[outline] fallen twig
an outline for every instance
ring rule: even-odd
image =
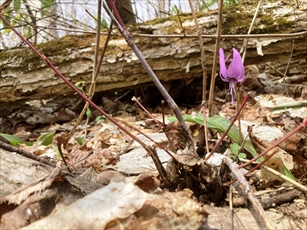
[[[0,148],[2,148],[6,150],[11,152],[15,152],[26,157],[37,161],[50,166],[52,167],[56,167],[56,165],[50,162],[47,158],[39,157],[30,152],[26,151],[26,150],[15,147],[9,144],[3,143],[5,142],[0,141]]]
[[[238,166],[229,159],[224,157],[223,161],[229,168],[237,180],[237,183],[232,184],[240,194],[241,195],[247,198],[248,202],[248,208],[254,217],[258,225],[261,229],[273,229],[270,223],[266,217],[266,216],[265,212],[257,198],[255,196],[243,174],[242,174],[238,168]]]

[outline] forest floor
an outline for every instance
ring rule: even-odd
[[[144,143],[156,151],[158,157],[166,171],[171,185],[167,185],[161,178],[148,152],[130,136],[91,108],[75,131],[69,141],[65,144],[69,131],[72,130],[83,105],[78,98],[60,98],[48,101],[34,101],[19,109],[7,112],[0,119],[0,133],[13,135],[2,135],[0,140],[1,166],[1,196],[0,201],[1,229],[21,228],[30,229],[52,229],[65,228],[92,229],[96,228],[119,229],[228,229],[258,229],[262,224],[260,220],[256,221],[247,198],[227,183],[235,179],[230,171],[221,162],[220,156],[228,157],[239,165],[254,157],[242,141],[237,143],[228,136],[223,141],[204,170],[192,159],[185,158],[182,164],[174,164],[174,160],[166,151],[184,155],[186,147],[178,124],[169,121],[173,115],[168,107],[163,108],[159,103],[161,98],[152,87],[127,91],[127,95],[120,98],[109,93],[96,95],[94,101]],[[294,179],[302,188],[292,184],[262,168],[251,173],[246,178],[253,193],[265,211],[265,217],[274,229],[307,229],[307,201],[306,196],[307,176],[307,129],[303,126],[301,129],[276,147],[276,157],[266,165],[289,178]],[[306,100],[307,90],[303,87],[298,96],[293,94],[286,96],[278,94],[258,93],[252,92],[240,116],[240,131],[243,135],[243,139],[252,139],[253,144],[258,143],[257,151],[264,149],[300,125],[307,116]],[[195,96],[195,89],[184,87],[176,96],[183,114],[196,117],[201,111],[199,96]],[[214,114],[228,120],[232,119],[236,112],[236,106],[229,102],[228,91],[223,90],[215,94]],[[200,159],[204,159],[207,155],[204,126],[194,121],[188,123]],[[208,148],[210,152],[223,134],[215,127],[208,130]],[[142,102],[158,122],[151,118],[134,102],[129,99],[133,95],[143,95]],[[25,151],[43,159],[45,163],[41,163],[28,154],[24,160]],[[7,147],[13,143],[17,148],[12,149]],[[250,170],[253,166],[246,166],[244,170]],[[252,134],[247,131],[252,127]],[[236,150],[236,146],[243,147]],[[234,124],[239,127],[238,121]]]

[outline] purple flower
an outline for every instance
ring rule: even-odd
[[[234,87],[236,82],[241,82],[243,81],[245,76],[244,73],[244,66],[241,57],[239,53],[236,49],[233,48],[233,58],[230,63],[227,69],[226,64],[226,63],[230,55],[229,54],[225,60],[224,51],[221,47],[219,51],[220,59],[220,75],[221,79],[225,82],[229,82],[230,92],[232,99],[232,103],[234,103],[235,88]]]

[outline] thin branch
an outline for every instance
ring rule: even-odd
[[[247,35],[251,34],[252,28],[255,22],[258,15],[259,11],[262,1],[263,0],[259,0],[254,16],[251,24],[248,31]],[[241,49],[242,50],[243,50],[242,60],[243,64],[245,59],[247,48],[248,42],[248,38],[244,39],[243,45]]]
[[[168,93],[159,80],[153,71],[150,67],[145,59],[135,44],[133,40],[131,32],[127,29],[125,31],[121,24],[119,18],[115,19],[114,16],[110,10],[105,2],[104,1],[104,6],[108,13],[111,18],[115,21],[120,32],[123,36],[128,44],[134,52],[147,72],[151,79],[158,89],[170,107],[173,111],[180,125],[183,130],[183,134],[185,135],[185,139],[187,143],[188,148],[191,154],[198,157],[196,153],[196,151],[192,136],[189,129],[184,120],[182,116],[179,108],[172,98]],[[118,11],[114,7],[113,12]],[[109,0],[110,3],[113,0]],[[116,16],[119,13],[115,13]]]
[[[11,152],[15,152],[21,155],[26,157],[37,161],[43,163],[52,167],[56,167],[56,165],[55,165],[45,158],[36,156],[36,155],[30,152],[23,149],[18,148],[4,142],[0,141],[0,148],[2,148],[6,150]]]
[[[216,73],[218,57],[220,40],[221,38],[222,27],[223,13],[223,0],[219,0],[218,2],[219,6],[218,18],[217,25],[216,39],[214,55],[212,67],[211,82],[210,84],[209,99],[208,105],[209,109],[209,116],[212,116],[213,114],[213,100],[215,84]]]
[[[30,17],[32,22],[31,27],[33,28],[34,34],[34,44],[37,44],[38,30],[36,20],[36,18],[33,13],[31,9],[30,5],[29,5],[27,0],[23,0],[25,6]]]
[[[269,171],[275,175],[290,183],[294,186],[295,186],[302,191],[306,193],[307,191],[307,187],[297,182],[282,174],[271,168],[264,165],[262,167]]]
[[[135,96],[133,96],[132,101],[135,101],[148,116],[153,119],[153,121],[160,127],[161,131],[163,128],[162,124],[143,106]]]
[[[193,18],[196,28],[198,36],[199,46],[200,47],[201,63],[203,74],[203,84],[202,101],[204,101],[205,102],[207,98],[206,97],[207,79],[207,75],[206,60],[205,52],[203,44],[203,39],[201,36],[202,33],[199,26],[195,12],[194,7],[192,3],[192,0],[189,0],[189,3],[193,17]]]
[[[0,9],[0,13],[5,9],[11,4],[12,0],[6,0],[5,2],[1,4]]]
[[[205,139],[206,149],[206,153],[207,153],[211,152],[209,151],[208,136],[208,129],[206,119],[206,106],[204,100],[202,103],[202,110],[204,118],[204,129]]]
[[[288,76],[283,73],[282,72],[278,70],[267,62],[264,63],[271,68],[273,70],[279,74],[285,79],[286,78],[288,78]]]

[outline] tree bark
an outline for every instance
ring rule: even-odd
[[[181,15],[181,24],[176,16],[140,24],[130,30],[135,34],[134,40],[158,78],[163,82],[181,79],[188,79],[202,76],[202,72],[199,46],[192,17],[188,15]],[[265,62],[269,62],[273,67],[282,72],[286,69],[291,52],[293,51],[287,74],[295,74],[306,71],[307,38],[307,2],[302,2],[300,6],[294,10],[291,6],[285,6],[279,1],[264,3],[262,6],[252,34],[263,34],[267,33],[274,34],[302,32],[300,36],[290,37],[274,37],[250,38],[245,61],[245,65],[256,64],[261,71],[273,71],[266,66]],[[73,95],[72,90],[35,54],[28,47],[0,50],[0,110],[8,108],[8,102],[18,102],[36,99],[47,99],[61,95]],[[82,35],[70,35],[57,40],[36,46],[40,52],[46,56],[60,72],[72,82],[86,81],[90,85],[94,56],[95,36],[87,33]],[[109,43],[109,46],[97,79],[96,91],[103,91],[138,86],[145,83],[149,83],[150,79],[132,51],[122,37],[114,37]],[[256,6],[239,4],[241,5],[226,8],[224,12],[223,35],[247,34]],[[204,35],[216,35],[217,11],[199,14],[198,19]],[[214,36],[208,36],[204,39],[206,56],[206,67],[209,74],[211,70],[215,40]],[[243,43],[243,38],[239,36],[236,38],[224,36],[221,41],[221,46],[228,52],[233,47],[240,49]],[[171,38],[163,37],[148,37],[158,35],[184,35],[194,34],[196,36]],[[106,35],[101,35],[101,40],[105,39]],[[147,36],[139,36],[138,33],[146,34]]]

